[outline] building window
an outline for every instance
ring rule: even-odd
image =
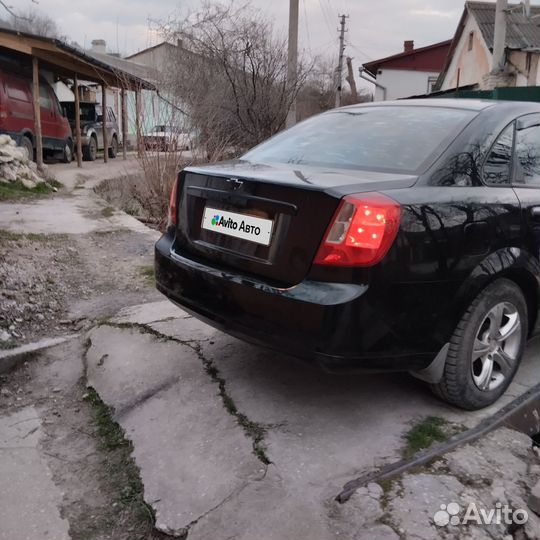
[[[429,93],[433,92],[435,88],[434,88],[437,82],[438,78],[437,76],[430,76],[428,77],[427,86],[427,93]]]
[[[474,33],[472,30],[469,34],[468,39],[468,51],[470,51],[473,49],[473,45]]]

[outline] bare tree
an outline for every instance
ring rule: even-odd
[[[312,68],[303,87],[300,89],[297,106],[299,118],[304,119],[308,117],[334,108],[335,104],[335,75],[336,71],[334,58],[319,56],[314,59]],[[342,104],[346,105],[363,102],[372,101],[372,96],[368,91],[364,90],[357,92],[355,97],[352,92],[344,88],[342,96]]]
[[[34,9],[30,8],[23,12],[14,12],[13,9],[9,10],[10,16],[10,22],[11,27],[18,31],[46,37],[50,37],[64,39],[60,34],[60,31],[55,21],[49,16]]]
[[[276,33],[271,22],[265,19],[248,4],[239,5],[232,0],[226,4],[204,1],[200,10],[186,17],[176,17],[161,24],[160,30],[168,40],[183,43],[171,57],[170,68],[165,75],[165,85],[187,112],[201,139],[210,149],[211,154],[216,147],[233,147],[239,152],[266,139],[284,127],[286,117],[292,103],[305,81],[309,71],[301,61],[297,78],[291,85],[287,84],[287,55],[286,40]]]

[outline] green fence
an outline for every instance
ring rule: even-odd
[[[434,95],[429,95],[426,97],[435,98],[465,98],[488,99],[503,100],[540,102],[540,86],[534,86],[530,87],[499,87],[492,90],[458,90],[448,91]]]

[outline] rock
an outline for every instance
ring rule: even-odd
[[[33,181],[23,177],[21,180],[22,183],[24,187],[28,188],[26,189],[31,189],[35,187],[36,185],[37,184]]]
[[[528,505],[530,509],[538,515],[540,515],[540,480],[532,487],[530,495],[528,501]]]
[[[0,177],[3,182],[8,181],[12,182],[21,181],[25,187],[31,189],[37,184],[44,182],[44,178],[38,173],[36,164],[29,160],[26,148],[16,146],[15,141],[6,135],[0,135]],[[45,169],[42,175],[46,175]]]
[[[2,342],[6,342],[10,340],[11,338],[11,334],[8,332],[4,330],[0,330],[0,341]]]
[[[17,176],[15,172],[12,167],[7,166],[3,166],[2,169],[2,176],[8,180],[12,182],[14,182],[17,180]]]
[[[381,486],[377,483],[371,483],[367,484],[368,493],[372,498],[379,499],[383,494],[383,490]]]

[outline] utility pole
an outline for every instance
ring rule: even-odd
[[[287,88],[289,97],[296,92],[297,76],[298,37],[299,0],[290,0],[289,17],[288,53],[287,78]],[[295,96],[288,111],[286,122],[286,127],[288,128],[296,124],[296,98]]]
[[[344,42],[345,28],[345,22],[348,17],[347,15],[339,15],[340,21],[340,27],[339,50],[339,57],[337,70],[336,75],[336,87],[335,106],[338,107],[341,105],[342,87],[342,82],[343,62],[345,46]]]
[[[347,75],[346,79],[350,86],[351,91],[351,95],[354,103],[358,103],[358,96],[356,82],[354,76],[353,68],[352,64],[352,60],[351,56],[346,58],[347,67],[347,71],[348,75]]]

